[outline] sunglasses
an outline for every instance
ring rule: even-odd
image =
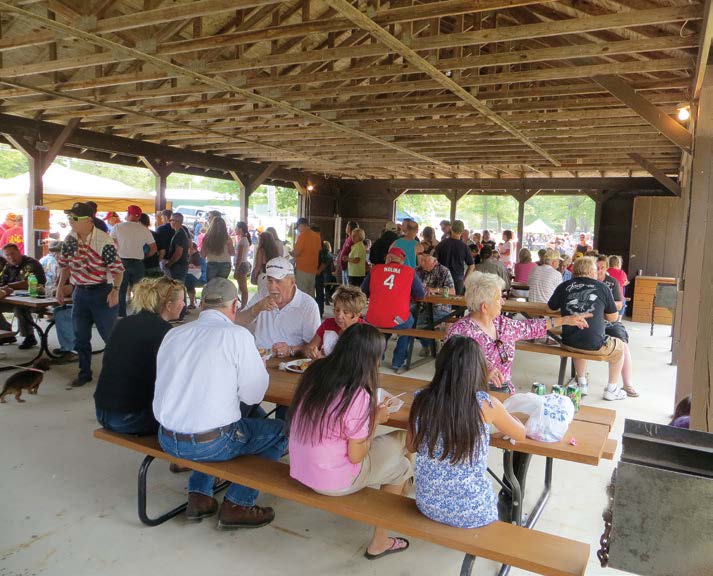
[[[84,216],[68,215],[68,219],[73,221],[76,222],[80,220],[88,219],[91,217],[89,216]]]
[[[499,338],[495,340],[495,344],[499,354],[500,359],[502,364],[506,364],[509,360],[507,353],[504,348],[504,342]]]

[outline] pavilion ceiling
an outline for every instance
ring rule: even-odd
[[[330,176],[357,178],[433,178],[649,176],[642,164],[676,176],[687,134],[672,119],[678,105],[693,100],[700,74],[699,51],[710,42],[709,7],[690,0],[447,0],[431,2],[400,0],[350,3],[346,0],[202,0],[177,2],[154,0],[0,0],[0,112],[63,124],[80,117],[82,129]]]

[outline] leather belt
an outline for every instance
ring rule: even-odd
[[[223,432],[228,431],[232,425],[228,425],[201,433],[190,434],[192,433],[176,433],[161,426],[161,432],[173,438],[178,441],[184,441],[200,443],[207,442],[219,438]]]

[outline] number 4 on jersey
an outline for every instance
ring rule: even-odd
[[[387,286],[390,290],[393,290],[395,279],[395,275],[391,274],[384,280],[383,285]]]

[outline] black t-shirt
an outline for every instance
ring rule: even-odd
[[[450,270],[454,282],[464,280],[466,266],[473,265],[473,259],[469,248],[461,239],[447,238],[439,243],[435,250],[435,254],[440,264],[446,267]]]
[[[577,277],[558,285],[548,303],[549,308],[555,310],[559,309],[563,316],[587,313],[592,313],[593,317],[586,319],[590,327],[583,329],[571,326],[563,326],[562,340],[565,345],[582,350],[598,350],[605,344],[606,340],[604,315],[618,312],[610,289],[603,283],[587,277]]]
[[[155,237],[157,246],[157,251],[164,250],[168,252],[170,244],[175,232],[169,223],[165,223],[157,228]]]
[[[23,256],[20,264],[16,266],[12,265],[9,261],[5,261],[4,266],[0,272],[0,286],[25,281],[30,274],[34,274],[37,279],[38,283],[42,285],[46,284],[46,276],[43,268],[40,262],[28,256]]]
[[[188,265],[190,244],[190,240],[186,232],[183,228],[176,232],[171,240],[167,254],[167,259],[171,258],[176,250],[177,247],[182,247],[183,251],[181,257],[173,265]]]
[[[144,265],[146,269],[152,269],[159,268],[159,258],[158,249],[152,256],[144,258]],[[150,231],[158,248],[158,233],[150,230]]]
[[[385,231],[372,245],[370,252],[370,261],[372,265],[385,263],[385,258],[391,245],[398,237],[397,233],[390,231]]]
[[[100,409],[123,413],[135,412],[146,409],[151,409],[154,395],[156,372],[156,360],[158,351],[163,338],[172,326],[155,313],[143,311],[119,320],[113,330],[103,356],[102,367],[94,396],[96,407]]]
[[[607,285],[611,290],[614,301],[617,302],[623,301],[623,297],[621,291],[618,281],[609,275],[607,273],[604,278],[603,283]]]

